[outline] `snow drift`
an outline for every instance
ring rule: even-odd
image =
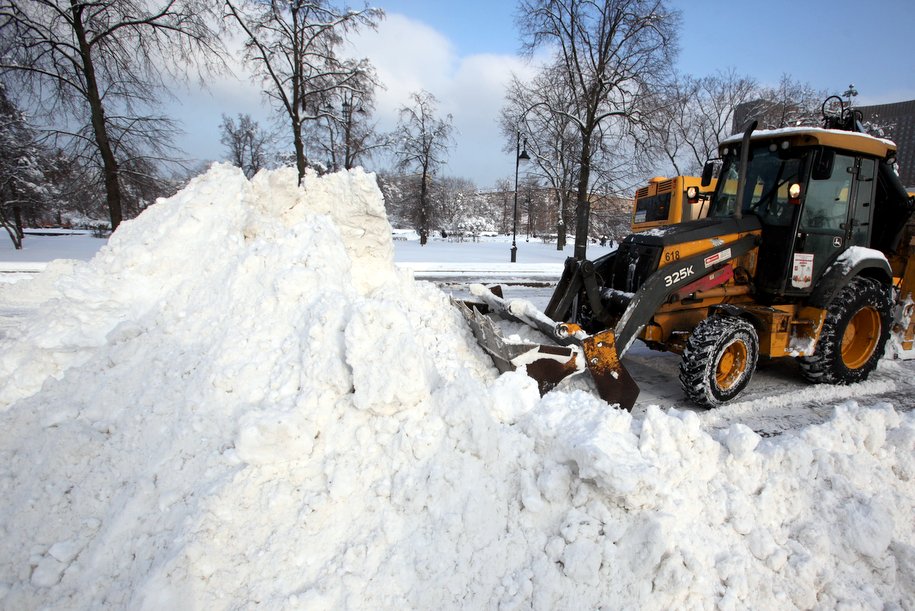
[[[828,423],[767,440],[742,425],[709,434],[692,412],[652,408],[637,419],[582,391],[554,392],[541,399],[532,380],[520,374],[497,375],[439,289],[395,271],[390,230],[375,179],[359,170],[322,177],[308,176],[300,189],[291,170],[261,173],[250,182],[236,169],[218,164],[178,194],[123,225],[89,264],[57,263],[34,281],[0,288],[0,304],[29,303],[29,320],[0,341],[0,602],[2,608],[305,608],[666,608],[855,607],[915,609],[915,418],[885,405],[863,408],[850,401]]]

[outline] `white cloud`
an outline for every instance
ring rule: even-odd
[[[532,70],[524,59],[517,56],[482,54],[459,57],[451,42],[439,32],[422,23],[398,14],[390,14],[380,23],[377,31],[364,31],[351,39],[353,56],[370,58],[385,88],[377,93],[376,117],[381,129],[392,129],[397,122],[397,109],[406,104],[411,93],[423,89],[433,94],[439,101],[440,115],[452,114],[456,144],[451,153],[446,173],[473,179],[482,187],[489,186],[498,178],[509,174],[513,166],[508,156],[501,152],[502,143],[497,124],[498,115],[503,103],[505,89],[512,73],[527,74]]]
[[[410,93],[424,88],[438,97],[447,85],[449,77],[458,61],[453,45],[440,33],[422,23],[394,13],[380,22],[377,31],[363,30],[351,38],[351,54],[356,57],[367,57],[372,61],[385,88],[377,92],[377,111],[383,115],[396,114],[396,109],[405,103]]]
[[[491,186],[498,178],[510,175],[514,166],[509,156],[503,153],[497,118],[503,104],[505,90],[512,73],[527,75],[533,70],[521,57],[510,55],[480,54],[460,57],[450,40],[440,32],[423,23],[399,14],[389,14],[378,25],[378,30],[364,29],[351,37],[347,53],[354,57],[368,57],[375,67],[383,87],[376,92],[375,119],[381,131],[391,131],[397,123],[398,109],[408,103],[410,94],[422,90],[430,91],[439,101],[440,115],[452,114],[455,131],[455,145],[451,151],[445,173],[472,179],[481,187]],[[218,127],[223,113],[232,116],[246,112],[265,126],[270,124],[270,109],[257,83],[250,80],[249,71],[239,62],[232,67],[237,73],[209,79],[207,89],[200,88],[179,94],[177,102],[170,111],[183,122],[187,135],[178,142],[192,158],[217,159],[223,156]]]

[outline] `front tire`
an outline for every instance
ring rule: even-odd
[[[712,408],[731,400],[741,393],[749,383],[756,366],[759,350],[758,336],[752,324],[743,318],[716,315],[705,319],[698,324],[688,339],[679,368],[679,378],[684,392],[689,400],[701,407]]]
[[[851,280],[838,294],[830,305],[813,355],[798,359],[804,378],[813,383],[848,384],[864,381],[876,367],[885,350],[886,343],[890,334],[892,302],[887,290],[875,280],[858,277]]]

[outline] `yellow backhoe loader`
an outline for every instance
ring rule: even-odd
[[[593,261],[570,258],[547,308],[542,313],[528,303],[503,299],[499,293],[477,286],[476,306],[459,304],[478,340],[502,371],[524,368],[546,393],[567,376],[589,371],[602,399],[630,410],[640,391],[620,360],[637,338],[652,348],[682,354],[678,375],[686,396],[698,406],[713,407],[735,398],[748,385],[759,358],[798,358],[803,376],[812,383],[847,384],[864,380],[874,370],[891,336],[897,354],[912,354],[915,335],[915,229],[911,220],[914,203],[894,171],[896,148],[892,142],[863,134],[856,116],[839,102],[839,114],[824,113],[824,127],[756,131],[755,122],[720,146],[720,169],[706,217],[628,235],[615,252]],[[487,315],[525,322],[549,337],[549,343],[536,344],[506,341]],[[706,165],[701,184],[710,185],[713,166]]]

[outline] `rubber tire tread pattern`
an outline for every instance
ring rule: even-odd
[[[836,296],[829,306],[822,330],[813,355],[798,358],[802,373],[805,379],[812,383],[839,384],[851,384],[866,380],[884,354],[892,323],[892,301],[887,290],[875,280],[856,276]],[[859,310],[868,305],[874,306],[880,313],[881,333],[874,351],[870,358],[858,369],[850,370],[845,366],[841,356],[842,338],[848,323]]]
[[[713,315],[700,322],[690,335],[680,363],[679,378],[684,392],[689,400],[700,407],[713,408],[733,399],[748,385],[756,366],[759,350],[758,337],[755,329],[749,321],[735,316]],[[712,388],[716,364],[725,344],[741,335],[747,344],[748,370],[741,379],[730,389],[723,393]]]

